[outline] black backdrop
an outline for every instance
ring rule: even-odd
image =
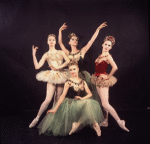
[[[48,34],[53,33],[57,35],[60,27],[65,21],[69,28],[63,32],[63,41],[65,45],[69,50],[69,46],[67,42],[67,37],[70,32],[76,33],[80,38],[78,48],[81,48],[88,42],[98,26],[103,22],[107,22],[108,26],[100,31],[100,34],[90,49],[85,56],[86,64],[86,69],[90,74],[94,73],[94,61],[101,52],[101,47],[103,39],[106,35],[113,35],[116,39],[116,44],[110,52],[119,68],[115,75],[118,80],[117,84],[112,88],[110,88],[110,103],[117,109],[142,109],[150,106],[148,89],[149,85],[149,40],[148,7],[148,0],[93,0],[38,0],[14,0],[8,1],[0,2],[0,62],[1,74],[0,105],[3,112],[32,109],[38,109],[45,98],[46,90],[46,83],[38,82],[35,78],[36,73],[42,70],[47,70],[48,68],[47,62],[40,70],[35,70],[33,65],[31,48],[33,44],[39,47],[37,54],[37,59],[40,60],[41,56],[48,50],[47,39]],[[58,42],[56,45],[56,49],[60,49]],[[107,70],[110,71],[111,67]]]

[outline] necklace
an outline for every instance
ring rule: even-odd
[[[74,56],[78,54],[79,53],[81,52],[79,51],[73,54],[71,54],[71,52],[68,54],[73,56],[72,60],[73,59],[74,60]]]
[[[72,82],[68,84],[71,85],[71,83],[75,83],[74,84],[79,86],[82,82],[82,80],[78,83],[73,81],[69,79],[66,81]]]

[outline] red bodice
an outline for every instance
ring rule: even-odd
[[[108,63],[107,62],[103,60],[103,61],[99,63],[95,62],[95,75],[98,76],[101,74],[108,74],[106,72],[107,66],[108,68]]]

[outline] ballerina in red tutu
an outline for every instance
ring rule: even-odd
[[[95,61],[95,75],[94,73],[91,77],[91,83],[95,85],[96,85],[97,91],[98,93],[105,111],[105,118],[103,122],[102,121],[101,126],[107,127],[108,125],[108,113],[110,113],[117,122],[120,127],[124,130],[129,132],[129,131],[125,126],[125,121],[120,119],[114,108],[109,104],[109,87],[114,85],[117,81],[117,80],[113,75],[116,71],[118,68],[112,57],[109,53],[109,50],[111,50],[113,45],[115,44],[115,38],[112,36],[106,36],[102,45],[102,52]],[[106,70],[109,64],[112,66],[112,69],[110,73],[108,74],[107,75]]]

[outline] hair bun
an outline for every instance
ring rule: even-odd
[[[71,59],[68,65],[68,66],[77,65],[78,65],[78,62],[74,59],[72,59],[72,61]]]
[[[106,36],[104,40],[105,41],[111,41],[112,45],[116,44],[115,43],[115,39],[114,36]]]
[[[54,34],[49,34],[48,37],[52,36],[56,38],[56,35]]]
[[[68,36],[69,40],[70,39],[74,36],[77,37],[78,41],[79,40],[79,36],[78,38],[75,33],[70,33]]]

